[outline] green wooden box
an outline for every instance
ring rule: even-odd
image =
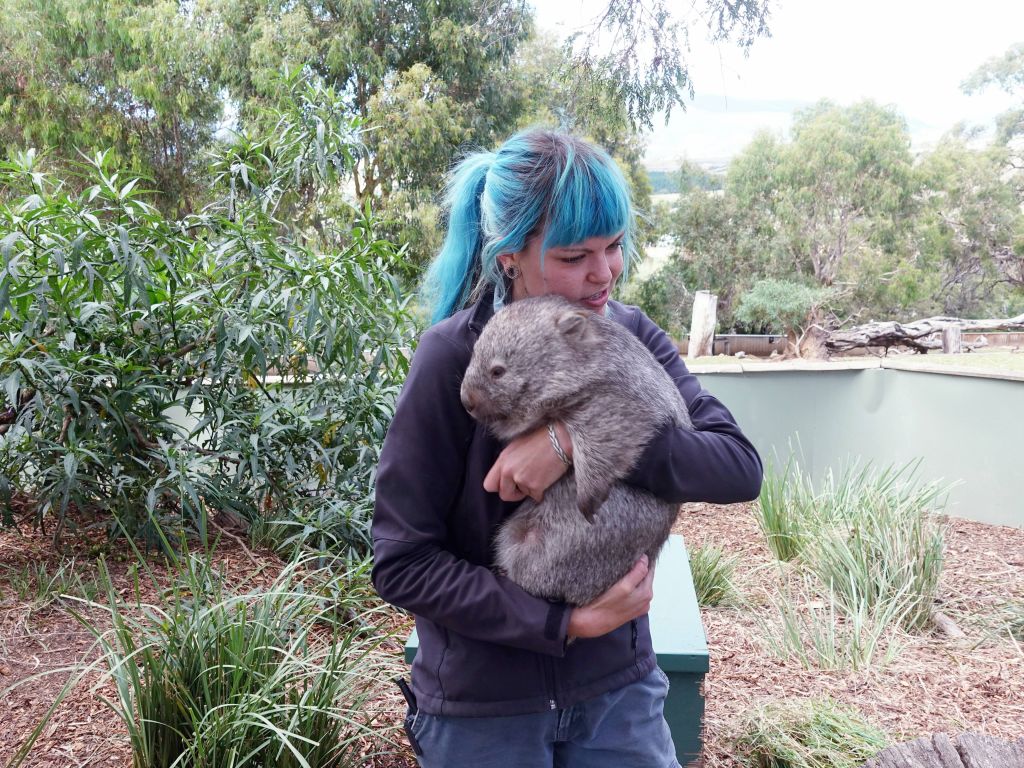
[[[665,707],[665,717],[671,729],[679,762],[684,766],[697,765],[702,749],[702,720],[705,706],[700,684],[709,668],[708,649],[695,594],[686,551],[682,536],[672,535],[658,560],[654,584],[655,597],[650,610],[650,622],[653,643],[659,665],[669,678],[670,688]],[[418,647],[418,639],[414,630],[405,645],[405,660],[411,664]]]
[[[704,712],[704,700],[701,686],[709,667],[709,655],[688,561],[688,556],[682,536],[672,535],[658,560],[655,574],[654,597],[649,616],[653,644],[659,665],[669,678],[670,689],[665,706],[665,716],[672,733],[678,760],[682,766],[697,765],[702,751],[702,724]]]

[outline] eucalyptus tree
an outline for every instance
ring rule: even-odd
[[[1024,42],[1012,46],[1000,56],[995,57],[979,67],[963,85],[966,93],[973,93],[988,87],[996,86],[1017,98],[1018,104],[997,117],[994,145],[1002,148],[1004,166],[1007,170],[1006,179],[1013,185],[1018,203],[1024,206],[1024,150],[1021,145],[1024,140]],[[1006,253],[1000,261],[1003,278],[1013,285],[1024,288],[1024,245],[1018,243],[1012,252]]]
[[[736,229],[744,234],[740,274],[789,280],[839,289],[831,294],[836,307],[852,312],[866,305],[889,308],[901,302],[889,295],[902,275],[911,243],[919,180],[914,171],[909,134],[901,116],[868,100],[844,108],[825,101],[796,114],[788,142],[765,133],[757,137],[731,164],[726,177],[724,196],[737,214]]]
[[[159,190],[156,202],[168,211],[185,212],[195,208],[200,174],[205,164],[204,154],[223,110],[213,67],[214,35],[198,23],[190,4],[171,0],[6,0],[0,6],[0,27],[5,31],[0,44],[0,140],[8,150],[34,148],[47,151],[55,164],[64,166],[96,151],[110,149],[110,161],[126,171],[146,177],[145,184]]]
[[[817,283],[827,287],[843,279],[854,279],[858,261],[874,258],[880,253],[895,253],[902,247],[901,238],[913,206],[915,183],[909,133],[903,118],[890,109],[868,101],[843,108],[825,101],[795,116],[791,141],[784,146],[775,171],[775,195],[768,206],[777,217],[795,267],[801,272],[808,269]]]
[[[999,143],[981,148],[970,146],[966,135],[953,132],[921,160],[919,171],[923,185],[922,209],[917,221],[917,245],[919,257],[930,270],[940,314],[957,316],[1008,316],[1018,314],[1024,307],[1024,220],[1012,177],[1007,175],[1008,149]]]
[[[520,0],[456,0],[444,3],[411,3],[404,0],[206,0],[199,5],[203,14],[224,26],[221,79],[240,106],[242,124],[258,122],[266,106],[275,104],[282,91],[277,75],[283,69],[302,69],[340,93],[350,114],[364,122],[366,153],[354,168],[354,193],[359,200],[385,200],[402,188],[437,187],[455,149],[467,141],[487,145],[504,134],[519,115],[519,101],[507,86],[506,70],[518,45],[531,33],[530,8]]]
[[[864,305],[891,307],[894,303],[891,291],[911,246],[917,185],[907,128],[895,112],[867,101],[842,108],[826,101],[796,114],[789,141],[766,132],[757,135],[730,164],[721,191],[690,189],[681,195],[670,218],[669,231],[677,253],[665,268],[679,275],[687,290],[709,289],[719,294],[722,322],[753,330],[750,317],[735,314],[738,298],[758,280],[768,278],[804,285],[838,289],[827,294],[829,303],[839,310],[854,311]]]
[[[1002,54],[991,59],[976,70],[961,86],[969,94],[977,92],[992,86],[999,87],[1007,93],[1018,97],[1021,103],[1000,116],[997,121],[997,142],[1007,146],[1016,138],[1024,134],[1024,43],[1017,43]],[[1019,152],[1007,158],[1015,171],[1024,171],[1024,159]]]
[[[685,108],[686,99],[694,96],[694,85],[690,77],[687,61],[690,33],[703,26],[711,42],[732,42],[747,51],[757,38],[769,35],[770,0],[705,0],[685,6],[660,0],[607,0],[598,16],[569,39],[567,46],[574,81],[573,98],[590,99],[603,95],[620,103],[632,125],[651,127],[657,114],[663,113],[667,119],[673,108]]]

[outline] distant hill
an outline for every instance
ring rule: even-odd
[[[647,171],[653,194],[658,194],[675,193],[679,191],[679,176],[678,172],[663,171]]]
[[[693,189],[716,190],[721,189],[725,168],[719,166],[708,168],[692,163],[686,163],[683,168],[677,171],[659,171],[649,170],[648,175],[652,189],[653,195],[684,192]]]

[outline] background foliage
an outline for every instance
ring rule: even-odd
[[[646,285],[634,287],[632,296],[676,332],[684,332],[689,317],[671,318],[671,309],[688,305],[694,290],[709,289],[718,296],[721,331],[791,333],[814,322],[836,323],[877,319],[909,319],[937,314],[971,317],[1008,317],[1024,311],[1024,185],[1014,113],[1004,117],[992,141],[982,142],[975,131],[958,125],[934,149],[913,156],[906,124],[893,110],[867,101],[845,107],[823,102],[796,115],[789,139],[763,132],[730,162],[717,190],[686,164],[680,172],[677,200],[662,212],[659,228],[672,250],[666,265]],[[1015,60],[1008,56],[983,68],[971,82],[974,88],[993,81],[1019,88],[1007,71]],[[784,291],[766,292],[767,285],[788,286]],[[792,300],[802,295],[804,308],[799,312]]]
[[[275,519],[323,532],[323,543],[365,551],[372,475],[397,388],[404,377],[412,327],[390,269],[398,254],[392,245],[375,237],[372,220],[360,215],[351,230],[335,235],[347,245],[326,254],[304,246],[274,214],[299,185],[325,183],[352,164],[351,125],[325,92],[300,88],[265,140],[232,146],[216,164],[225,196],[198,213],[173,221],[147,202],[138,182],[112,172],[110,155],[98,155],[82,170],[81,192],[66,189],[36,168],[31,152],[3,166],[3,178],[15,202],[0,210],[2,349],[0,364],[5,434],[0,442],[0,492],[7,505],[15,492],[34,498],[36,522],[56,519],[55,536],[71,508],[99,513],[113,531],[146,532],[154,522],[174,517],[204,533],[209,511],[227,511],[248,520]]]
[[[635,4],[609,0],[602,17],[564,45],[534,34],[531,8],[522,0],[457,0],[440,4],[387,0],[289,1],[217,0],[9,1],[0,8],[0,137],[10,156],[33,147],[47,150],[47,161],[67,183],[78,183],[63,172],[84,153],[110,150],[112,167],[145,177],[157,191],[152,203],[173,217],[199,210],[210,201],[206,156],[228,130],[261,135],[276,122],[275,114],[290,97],[288,71],[337,92],[347,115],[363,124],[362,151],[343,182],[319,197],[320,216],[353,219],[346,201],[372,205],[381,235],[407,245],[407,258],[396,265],[404,282],[413,283],[440,241],[437,195],[452,161],[469,147],[494,147],[515,128],[536,124],[554,125],[589,134],[624,161],[642,207],[646,207],[647,183],[636,126],[649,125],[657,110],[682,105],[690,92],[685,60],[690,23],[716,41],[734,41],[745,48],[767,32],[769,9],[765,0],[730,3],[706,0],[688,23],[675,18],[665,3]],[[602,56],[592,57],[599,40]]]

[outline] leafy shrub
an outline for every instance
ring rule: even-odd
[[[64,193],[61,183],[37,171],[32,153],[0,167],[0,181],[22,196],[0,210],[0,391],[0,505],[10,523],[12,493],[25,493],[36,500],[36,523],[53,518],[56,537],[72,507],[99,513],[111,530],[152,534],[154,521],[183,521],[203,532],[209,510],[227,510],[246,519],[329,517],[333,545],[356,552],[365,551],[373,469],[398,388],[406,371],[412,323],[389,271],[398,255],[393,245],[375,238],[369,212],[363,212],[335,250],[321,254],[275,215],[299,194],[312,198],[354,161],[353,125],[341,119],[341,98],[306,85],[265,139],[239,138],[214,165],[225,199],[179,221],[168,220],[146,201],[137,180],[120,179],[101,154],[86,165],[87,186],[81,194]]]
[[[745,754],[744,764],[756,768],[856,768],[887,746],[887,738],[882,731],[870,723],[856,710],[844,708],[831,699],[825,698],[762,705],[751,712],[745,719],[735,740],[740,751]]]
[[[730,603],[735,597],[735,589],[732,583],[732,578],[739,558],[736,556],[726,557],[721,549],[709,545],[689,549],[689,563],[698,604],[703,607],[711,607]]]
[[[735,313],[736,322],[748,328],[757,329],[761,332],[791,333],[807,324],[809,316],[833,297],[835,293],[832,289],[810,286],[785,280],[765,279],[757,282],[747,291],[741,295]]]

